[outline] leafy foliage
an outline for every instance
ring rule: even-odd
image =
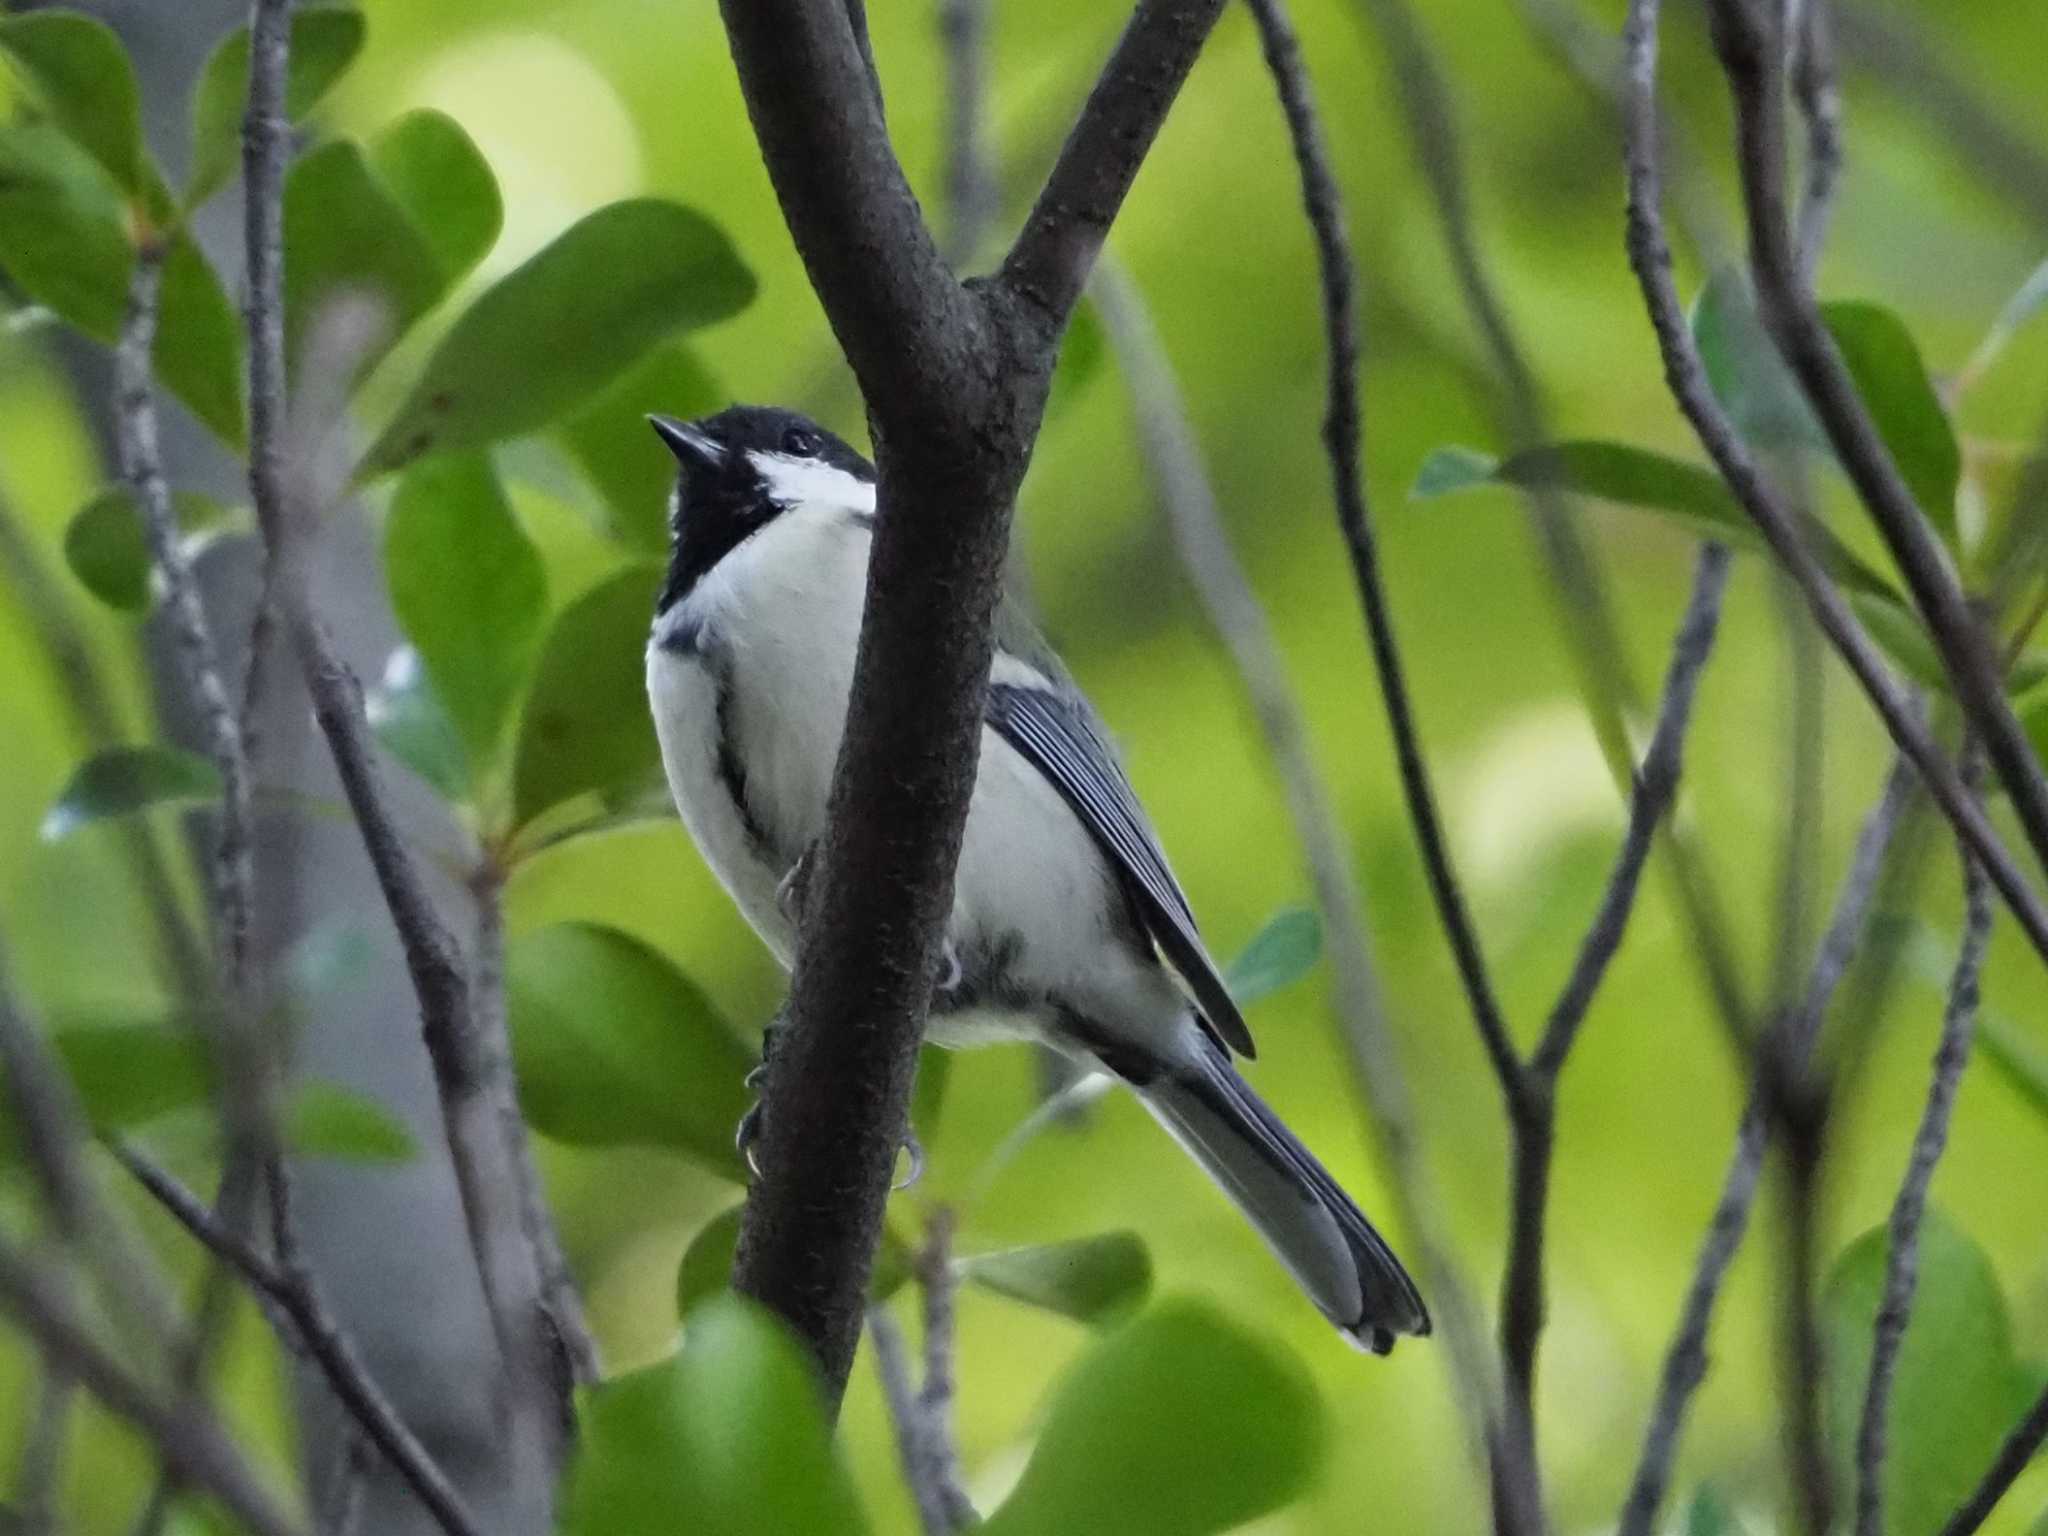
[[[95,496],[73,517],[64,534],[64,555],[73,574],[88,591],[111,608],[135,614],[147,610],[151,601],[150,554],[133,494],[124,488],[111,488]],[[202,534],[229,522],[229,513],[216,503],[195,493],[175,492],[172,503],[182,532],[188,536]]]
[[[1248,1006],[1296,984],[1312,970],[1321,957],[1323,940],[1321,919],[1312,909],[1296,907],[1277,913],[1226,968],[1224,979],[1234,999],[1242,1006]]]
[[[47,841],[57,841],[84,826],[157,808],[206,806],[218,801],[222,788],[213,764],[198,755],[172,748],[155,746],[112,749],[96,754],[78,767],[42,822],[41,835]]]
[[[981,1253],[957,1261],[963,1278],[990,1292],[1100,1328],[1122,1320],[1143,1303],[1151,1288],[1152,1272],[1149,1255],[1139,1234],[1125,1231],[1051,1244]]]
[[[194,91],[191,158],[184,201],[188,209],[199,206],[229,182],[237,171],[241,147],[241,128],[248,88],[250,35],[246,25],[229,34],[208,57]],[[285,103],[288,117],[295,122],[306,117],[347,71],[361,50],[367,32],[361,12],[343,5],[308,4],[295,7],[292,13]]]

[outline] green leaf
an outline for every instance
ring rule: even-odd
[[[453,287],[487,255],[502,229],[503,209],[499,187],[487,162],[469,135],[450,116],[425,109],[407,113],[380,133],[370,146],[370,161],[383,184],[433,250],[441,266],[444,291]]]
[[[23,293],[94,339],[110,345],[118,336],[134,257],[122,199],[102,168],[72,141],[45,123],[0,126],[0,265]]]
[[[1922,511],[1952,549],[1958,545],[1955,500],[1961,474],[1961,454],[1953,428],[1928,375],[1917,344],[1899,316],[1879,305],[1862,302],[1836,302],[1822,305],[1821,313],[1877,429]]]
[[[514,775],[514,817],[520,826],[576,795],[609,789],[654,775],[661,763],[645,692],[644,651],[662,567],[637,563],[606,579],[560,612],[543,643],[519,726]]]
[[[554,1139],[579,1146],[643,1145],[683,1152],[729,1178],[744,1179],[732,1138],[751,1100],[743,1081],[754,1061],[697,987],[658,951],[615,929],[565,922],[515,939],[508,950],[507,995],[521,1102],[532,1125]]]
[[[752,299],[756,283],[722,231],[705,217],[677,204],[644,198],[608,205],[585,218],[481,296],[443,338],[408,397],[365,458],[362,476],[389,472],[429,453],[479,446],[543,427],[589,399],[662,340],[678,332],[730,317]]]
[[[1739,268],[1723,267],[1712,275],[1695,303],[1689,322],[1712,391],[1745,441],[1766,449],[1828,449],[1828,440],[1758,317],[1747,277]]]
[[[1745,1536],[1745,1529],[1721,1496],[1710,1485],[1702,1485],[1696,1492],[1686,1517],[1685,1536]]]
[[[196,208],[231,180],[238,170],[249,73],[249,32],[246,26],[234,31],[218,45],[204,66],[193,97],[193,142],[185,207]],[[302,120],[350,67],[363,45],[366,29],[362,14],[347,6],[307,4],[296,8],[291,19],[285,113],[292,122]]]
[[[1055,1244],[1015,1248],[965,1257],[958,1262],[962,1278],[996,1294],[1073,1319],[1088,1326],[1102,1327],[1121,1321],[1142,1304],[1151,1287],[1152,1267],[1143,1239],[1133,1232],[1119,1231]]]
[[[193,1032],[156,1021],[63,1020],[56,1023],[49,1035],[50,1048],[68,1077],[86,1120],[94,1131],[103,1134],[136,1128],[171,1112],[203,1102],[212,1090],[207,1056]],[[10,1096],[0,1094],[0,1160],[18,1160],[21,1149]]]
[[[869,1530],[849,1476],[835,1454],[813,1368],[801,1349],[763,1308],[740,1297],[712,1299],[692,1314],[680,1355],[605,1382],[580,1396],[576,1452],[564,1488],[560,1536],[673,1536],[686,1513],[688,1528],[725,1536],[859,1536]]]
[[[383,341],[360,359],[359,378],[446,292],[447,280],[439,257],[402,206],[374,174],[360,146],[341,139],[324,145],[297,160],[288,175],[284,192],[285,288],[287,344],[296,359],[312,325],[324,305],[345,296],[368,297],[383,307]]]
[[[1978,1042],[1981,1053],[2018,1096],[2048,1119],[2048,1046],[2030,1039],[2012,1020],[1987,1012],[1981,1012],[1978,1021]]]
[[[161,807],[185,807],[217,803],[221,793],[220,780],[211,762],[198,755],[170,747],[148,746],[107,749],[87,759],[74,773],[43,820],[39,833],[44,841],[56,841],[87,825]]]
[[[413,468],[403,478],[386,520],[384,558],[395,615],[420,656],[433,689],[463,741],[468,761],[484,772],[496,761],[506,719],[527,676],[547,606],[546,576],[538,552],[513,513],[487,456],[451,454]]]
[[[159,299],[158,328],[151,355],[159,381],[191,410],[196,419],[232,448],[239,450],[246,445],[243,327],[213,266],[187,234],[179,232],[166,249]]]
[[[155,178],[143,148],[136,77],[125,50],[112,30],[96,19],[72,11],[48,10],[0,20],[0,44],[26,79],[52,123],[92,155],[122,189],[138,196],[149,191]]]
[[[283,1128],[284,1144],[297,1156],[360,1163],[401,1163],[416,1157],[418,1147],[409,1129],[383,1106],[361,1094],[328,1081],[309,1081],[299,1086],[288,1107]]]
[[[1226,969],[1224,979],[1235,1001],[1245,1007],[1297,983],[1313,969],[1321,957],[1323,937],[1320,917],[1313,909],[1298,907],[1276,913]]]
[[[1280,1508],[1304,1493],[1324,1455],[1327,1438],[1321,1405],[1299,1364],[1283,1351],[1249,1335],[1204,1304],[1172,1300],[1149,1311],[1086,1354],[1056,1391],[1047,1422],[1015,1492],[981,1527],[987,1536],[1071,1536],[1075,1532],[1114,1531],[1119,1536],[1201,1536],[1229,1530]],[[1162,1383],[1171,1383],[1169,1400],[1161,1401]]]
[[[64,535],[64,558],[77,580],[100,601],[122,612],[141,613],[151,605],[151,557],[132,493],[118,486],[102,492],[71,518]],[[181,530],[188,536],[213,530],[228,520],[228,511],[203,496],[176,492],[173,503]]]
[[[1668,515],[1697,536],[1756,553],[1768,547],[1718,475],[1700,466],[1623,444],[1598,441],[1572,441],[1525,450],[1501,461],[1457,446],[1433,451],[1421,468],[1412,495],[1427,499],[1496,483],[1529,488],[1545,487]],[[1836,579],[1852,590],[1900,601],[1892,585],[1862,562],[1823,525],[1814,529],[1814,554]]]
[[[1988,1258],[1970,1238],[1931,1210],[1922,1227],[1913,1313],[1902,1344],[1890,1419],[1890,1450],[1884,1471],[1889,1536],[1931,1536],[1970,1492],[2038,1382],[2015,1358],[2006,1302]],[[1873,1323],[1883,1287],[1889,1233],[1878,1227],[1849,1245],[1831,1271],[1820,1302],[1828,1367],[1826,1407],[1832,1445],[1846,1476],[1862,1411],[1871,1352]]]
[[[459,735],[431,684],[418,651],[410,645],[397,648],[388,658],[381,680],[365,696],[366,718],[379,742],[413,773],[451,803],[464,804],[472,800],[473,790],[469,764]]]
[[[666,506],[677,475],[676,459],[644,422],[650,412],[688,418],[715,412],[730,398],[696,354],[682,343],[670,343],[654,350],[583,409],[563,419],[554,430],[558,441],[604,502],[606,531],[617,541],[652,554],[664,553],[668,542]]]

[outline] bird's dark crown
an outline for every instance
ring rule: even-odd
[[[697,582],[745,539],[775,519],[786,508],[773,496],[759,466],[759,456],[773,455],[829,465],[869,484],[876,479],[872,465],[841,438],[799,413],[778,407],[737,405],[690,422],[662,416],[650,416],[650,424],[679,460],[679,481],[672,518],[670,567],[656,607],[659,613],[687,595]]]

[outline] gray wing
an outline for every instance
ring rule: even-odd
[[[1084,703],[1036,687],[999,683],[991,685],[987,707],[987,723],[1054,785],[1113,864],[1150,938],[1191,990],[1208,1027],[1219,1043],[1251,1058],[1255,1045],[1239,1010],[1200,939],[1188,903],[1111,748]]]

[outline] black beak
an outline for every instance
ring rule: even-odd
[[[708,470],[717,468],[725,458],[724,444],[696,424],[661,415],[648,415],[648,422],[686,470]]]

